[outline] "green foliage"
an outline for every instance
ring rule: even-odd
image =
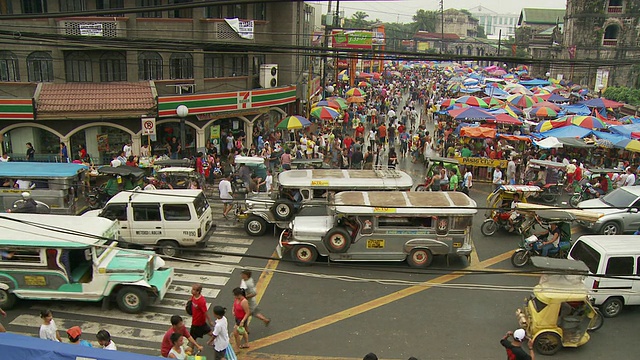
[[[604,91],[603,96],[608,99],[629,104],[633,106],[640,106],[640,89],[636,89],[625,87],[609,87]]]
[[[479,25],[477,28],[477,37],[480,38],[487,38],[484,27]]]
[[[365,28],[369,28],[375,22],[366,20],[370,16],[363,11],[356,11],[351,18],[345,20],[345,28],[353,28],[358,29]]]
[[[401,45],[401,40],[409,40],[413,38],[415,32],[414,29],[413,24],[397,23],[385,23],[386,45],[386,49],[393,51],[404,51],[407,49]]]
[[[436,32],[436,23],[440,12],[419,9],[413,17],[413,24],[416,31],[421,30],[419,31]]]

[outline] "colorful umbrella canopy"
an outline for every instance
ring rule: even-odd
[[[513,105],[522,108],[526,108],[534,106],[532,105],[538,102],[534,97],[525,95],[513,95],[509,97],[508,96],[507,101]]]
[[[448,114],[457,120],[495,120],[495,116],[487,111],[480,109],[476,107],[470,107],[468,108],[449,110]]]
[[[319,101],[312,105],[312,107],[320,107],[324,106],[332,108],[336,110],[341,110],[341,106],[337,101],[326,99],[328,100],[323,100]]]
[[[490,106],[488,107],[499,107],[505,104],[504,103],[504,102],[496,98],[492,97],[483,97],[485,98],[481,98]]]
[[[505,86],[503,90],[513,94],[529,95],[533,95],[533,93],[524,86],[520,84],[510,83]]]
[[[360,81],[357,86],[360,88],[367,87],[371,87],[371,84],[367,82],[363,81]]]
[[[363,90],[356,88],[351,88],[346,92],[346,96],[348,97],[357,96],[361,97],[366,95],[366,94]]]
[[[332,120],[340,116],[340,113],[336,110],[332,108],[328,107],[324,106],[326,107],[316,107],[311,109],[310,115],[313,117],[324,120]]]
[[[456,103],[461,103],[469,105],[478,107],[487,108],[489,107],[487,103],[481,98],[473,96],[463,96],[455,100]]]
[[[560,111],[561,109],[559,106],[551,102],[545,101],[541,102],[540,102],[533,105],[533,108],[547,107],[552,109],[556,112]]]
[[[495,123],[501,124],[516,125],[522,125],[522,121],[508,114],[495,114]],[[491,120],[488,121],[491,122]]]
[[[511,115],[516,117],[519,115],[523,115],[523,111],[518,108],[508,103],[507,102],[503,108]]]
[[[566,118],[559,118],[561,119],[553,120],[541,121],[535,128],[536,132],[545,132],[549,130],[565,126],[569,124],[569,123]]]
[[[364,103],[365,101],[363,97],[361,96],[349,96],[346,101],[349,103]]]
[[[532,112],[533,115],[539,118],[553,118],[557,117],[558,113],[556,111],[549,107],[539,107],[534,109]]]
[[[340,105],[340,110],[344,110],[348,108],[349,106],[347,102],[344,98],[339,97],[335,96],[337,97],[331,97],[327,98],[327,100],[336,102],[337,103]]]
[[[618,108],[624,106],[624,104],[610,100],[609,100],[602,98],[596,98],[580,102],[590,107],[605,108]]]
[[[570,122],[575,125],[588,129],[600,129],[608,127],[603,121],[593,116],[573,116],[570,118]]]
[[[640,117],[638,117],[631,115],[626,115],[618,120],[624,124],[639,123],[640,121]]]
[[[555,94],[555,93],[550,96],[549,96],[546,101],[552,102],[555,103],[559,103],[568,102],[568,98],[566,98],[558,94]]]
[[[626,139],[615,143],[615,147],[616,147],[624,149],[635,152],[640,152],[640,141],[633,139]]]
[[[284,118],[276,125],[276,129],[287,129],[285,130],[301,129],[310,125],[311,125],[311,122],[302,116],[295,115]]]
[[[455,99],[444,99],[442,103],[441,102],[441,107],[442,109],[450,107],[454,102],[455,104]]]

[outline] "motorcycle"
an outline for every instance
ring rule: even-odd
[[[491,236],[495,234],[499,229],[504,229],[517,234],[521,234],[522,229],[521,226],[525,220],[525,216],[520,214],[510,223],[510,219],[512,215],[512,211],[501,209],[493,210],[491,216],[482,223],[481,227],[481,231],[484,236]]]
[[[99,209],[103,208],[110,199],[112,197],[106,192],[105,187],[101,186],[99,187],[95,187],[91,189],[87,196],[89,206],[92,210]]]
[[[574,193],[570,199],[570,206],[576,208],[581,201],[592,199],[596,198],[598,193],[590,182],[586,181],[580,187],[579,191],[574,192]]]
[[[548,236],[548,234],[539,238],[535,235],[532,235],[524,239],[523,243],[521,244],[521,248],[515,251],[511,258],[512,265],[517,268],[524,267],[529,261],[532,256],[542,256],[542,244]],[[562,241],[562,238],[559,243],[559,246],[549,251],[547,256],[550,257],[562,259],[566,259],[571,245],[570,241]]]

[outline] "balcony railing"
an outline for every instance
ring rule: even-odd
[[[623,7],[621,6],[608,6],[607,11],[609,13],[622,13],[623,9]]]
[[[603,42],[603,46],[617,46],[618,44],[618,40],[616,39],[604,39]]]
[[[124,17],[114,17],[110,18],[100,17],[77,17],[72,18],[62,18],[57,20],[59,33],[66,35],[85,36],[116,37],[126,37],[127,23],[128,18]]]

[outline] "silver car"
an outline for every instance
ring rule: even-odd
[[[594,199],[583,201],[578,204],[578,208],[583,209],[590,209],[603,215],[595,222],[590,222],[580,221],[581,225],[585,226],[595,233],[599,233],[605,235],[613,235],[637,231],[640,227],[640,186],[627,186],[616,189],[604,196]]]

